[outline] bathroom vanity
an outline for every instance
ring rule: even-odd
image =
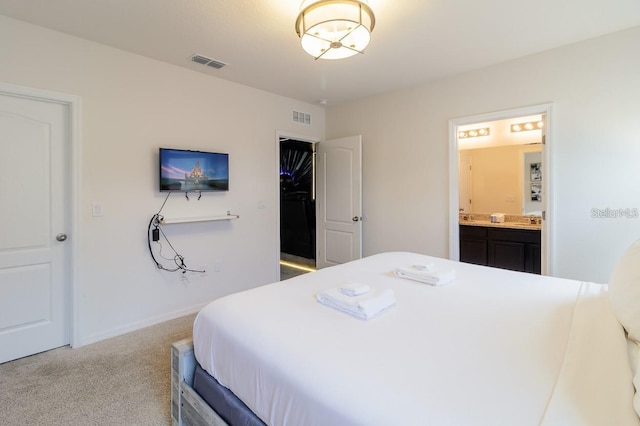
[[[541,274],[541,225],[539,217],[531,216],[506,216],[505,222],[495,223],[490,221],[488,215],[461,215],[459,224],[460,252],[460,261],[470,263],[524,272]]]

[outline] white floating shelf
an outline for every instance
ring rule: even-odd
[[[225,215],[209,216],[203,217],[181,218],[161,218],[159,222],[161,224],[175,224],[180,223],[199,222],[216,221],[231,220],[238,219],[240,215],[235,215],[228,213]]]

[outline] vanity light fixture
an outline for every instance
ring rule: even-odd
[[[541,120],[537,121],[535,121],[512,124],[510,127],[512,133],[518,132],[536,130],[542,129],[544,126],[544,122]]]
[[[375,16],[365,0],[304,0],[301,5],[300,11],[295,24],[297,34],[301,39],[302,48],[315,59],[340,59],[349,57],[364,51],[370,41],[370,34],[375,25]]]
[[[458,132],[458,136],[460,139],[472,137],[489,136],[490,134],[490,130],[489,126],[484,128],[480,128],[467,130]]]

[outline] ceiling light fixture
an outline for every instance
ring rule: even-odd
[[[375,25],[375,16],[366,1],[350,0],[304,0],[301,5],[301,9],[296,21],[296,31],[301,40],[302,47],[305,51],[316,59],[340,59],[349,57],[364,51],[370,41],[370,34]]]
[[[511,132],[518,132],[536,130],[542,129],[544,127],[544,123],[541,119],[540,121],[536,121],[528,122],[513,124],[510,126]]]
[[[458,132],[458,136],[460,139],[472,137],[489,136],[490,134],[490,129],[491,128],[488,127],[484,128],[472,129],[464,131],[460,131]]]

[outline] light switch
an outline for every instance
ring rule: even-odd
[[[92,205],[92,216],[95,217],[102,217],[103,215],[103,206],[102,202],[93,202]]]

